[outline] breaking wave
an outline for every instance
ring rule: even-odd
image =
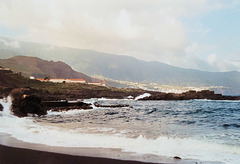
[[[40,124],[33,117],[20,118],[13,116],[10,111],[11,103],[11,98],[9,97],[6,99],[0,101],[4,108],[0,117],[0,126],[1,124],[0,132],[7,133],[21,141],[33,143],[49,145],[50,146],[73,147],[107,148],[114,148],[121,149],[125,152],[129,152],[139,154],[150,154],[164,156],[168,157],[179,156],[184,159],[198,159],[208,161],[217,161],[232,164],[237,164],[240,160],[240,149],[239,145],[211,142],[204,137],[200,139],[189,136],[174,136],[166,134],[159,135],[155,138],[150,138],[142,134],[132,137],[129,136],[124,133],[117,133],[108,134],[103,126],[101,133],[88,133],[88,129],[81,128],[65,129],[58,126],[49,126],[49,124]],[[111,110],[99,110],[95,109],[94,111],[104,111],[101,113],[95,113],[95,115],[102,114],[102,117],[109,117],[113,119],[120,116],[126,116],[123,112],[128,113],[129,111],[131,117],[138,114],[142,110],[138,109],[132,109],[127,112],[122,109],[117,111]],[[142,118],[139,120],[144,120],[145,115],[150,117],[156,118],[156,116],[161,117],[155,114],[157,113],[162,114],[160,110],[155,107],[159,105],[158,104],[149,109],[149,106],[144,106],[144,112],[139,114],[144,117],[134,117],[133,121],[137,118]],[[74,115],[81,113],[83,115],[90,113],[90,111],[79,111],[74,110],[63,113],[59,112],[60,113],[48,112],[49,117],[56,115]],[[197,122],[186,120],[185,122],[183,119],[181,123],[191,126]],[[232,127],[239,128],[238,125],[228,124],[224,124],[223,127]],[[181,116],[181,113],[177,115],[173,115],[173,118]],[[93,104],[94,100],[86,100]],[[166,110],[171,110],[171,108],[167,108]],[[159,104],[163,104],[166,102],[162,102]],[[111,131],[115,131],[114,127]],[[73,116],[66,116],[71,118]],[[182,104],[178,104],[178,106]]]

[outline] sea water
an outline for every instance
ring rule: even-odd
[[[65,112],[48,112],[48,116],[20,118],[10,115],[9,110],[10,102],[9,97],[7,102],[0,100],[4,107],[4,111],[0,113],[0,132],[7,133],[20,140],[27,142],[43,144],[52,146],[73,147],[108,148],[115,148],[120,149],[125,152],[129,152],[139,154],[149,154],[169,157],[178,156],[184,159],[197,159],[205,161],[216,161],[224,163],[237,164],[240,162],[240,101],[220,101],[200,100],[178,101],[141,101],[122,99],[124,100],[98,99],[84,100],[91,103],[96,102],[103,105],[129,104],[132,107],[116,108],[98,108],[96,107],[92,110],[73,110]]]

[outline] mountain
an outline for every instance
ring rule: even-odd
[[[206,86],[221,87],[220,93],[231,94],[240,94],[240,73],[236,71],[228,72],[209,72],[190,69],[187,69],[176,67],[159,62],[153,61],[149,62],[137,59],[133,57],[109,54],[90,50],[79,49],[60,47],[36,43],[22,42],[17,42],[13,40],[5,38],[1,39],[8,43],[0,42],[0,57],[4,58],[17,55],[34,56],[49,60],[58,61],[62,61],[68,64],[77,71],[79,71],[92,76],[98,75],[112,79],[145,83],[155,83],[164,85],[187,86],[201,87]]]
[[[70,66],[62,62],[58,61],[58,62],[43,60],[37,57],[16,56],[8,59],[1,59],[0,61],[0,65],[4,67],[8,67],[12,69],[12,71],[17,72],[21,72],[22,74],[23,75],[27,77],[32,76],[39,78],[49,77],[54,78],[69,78],[84,79],[89,82],[93,80],[88,76],[82,73],[77,72],[73,70]]]

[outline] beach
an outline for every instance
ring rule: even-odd
[[[14,138],[9,135],[4,133],[0,133],[0,164],[11,164],[15,163],[26,164],[24,163],[33,164],[31,163],[38,164],[62,164],[69,163],[73,164],[78,163],[87,163],[110,164],[114,163],[119,164],[130,164],[153,163],[174,163],[177,161],[181,164],[187,164],[191,162],[168,159],[163,157],[161,158],[156,156],[146,155],[132,155],[128,153],[125,153],[120,150],[116,149],[87,148],[76,148],[72,147],[70,148],[62,147],[46,146],[48,145],[29,143],[20,141]]]
[[[3,164],[12,164],[16,163],[21,164],[27,164],[25,163],[32,164],[60,164],[64,164],[69,163],[73,164],[82,163],[87,163],[110,164],[114,163],[117,164],[140,164],[144,162],[134,161],[130,161],[113,159],[94,157],[76,156],[70,155],[57,153],[42,151],[28,149],[22,148],[18,148],[1,145],[0,146],[0,163]]]
[[[97,102],[103,106],[125,104],[129,104],[133,108],[127,107],[117,108],[95,107],[91,110],[72,110],[60,112],[55,112],[49,111],[47,115],[40,117],[32,116],[20,118],[12,115],[8,108],[11,106],[11,101],[3,103],[4,109],[0,114],[0,144],[8,147],[1,148],[1,160],[14,160],[15,155],[24,155],[16,158],[16,162],[20,158],[30,157],[40,162],[42,157],[34,157],[30,151],[40,151],[51,156],[49,162],[53,158],[66,158],[72,160],[83,157],[91,158],[112,159],[123,162],[128,161],[136,161],[150,163],[175,163],[182,164],[203,163],[220,164],[224,163],[237,164],[239,160],[239,137],[238,120],[239,112],[238,110],[239,102],[231,101],[212,101],[206,100],[176,101],[148,101],[100,99],[89,99],[83,101],[91,103]],[[22,152],[18,152],[9,147],[20,148]],[[175,156],[181,158],[181,160],[174,159]],[[226,117],[227,112],[232,117]],[[48,155],[42,155],[46,159]],[[10,161],[6,163],[14,163],[14,161]],[[31,164],[31,159],[28,160]],[[43,153],[36,153],[38,155]],[[53,157],[51,153],[55,154]]]
[[[7,134],[1,133],[0,136],[0,163],[3,164],[21,163],[38,164],[61,164],[72,163],[70,164],[79,163],[92,163],[109,164],[113,163],[120,164],[124,163],[129,164],[140,164],[144,162],[126,160],[112,159],[105,157],[99,157],[102,151],[101,149],[93,151],[89,149],[84,149],[53,147],[48,146],[44,145],[27,143],[19,141],[11,137]]]

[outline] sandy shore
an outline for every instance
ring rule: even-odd
[[[20,141],[14,138],[9,135],[4,133],[0,133],[0,164],[10,164],[14,163],[19,164],[26,164],[24,163],[30,164],[34,163],[35,164],[48,164],[77,163],[107,163],[112,163],[110,164],[117,163],[127,163],[131,164],[136,163],[153,163],[146,159],[145,162],[144,159],[148,157],[140,156],[141,157],[135,156],[129,157],[130,155],[129,153],[125,153],[120,150],[116,149],[87,148],[57,147],[44,145],[40,144],[28,143]],[[144,162],[140,162],[143,160]]]
[[[123,152],[119,149],[90,148],[63,147],[58,147],[50,146],[39,144],[29,143],[20,141],[12,137],[8,134],[0,133],[0,164],[26,164],[24,163],[31,164],[62,164],[69,163],[73,164],[78,163],[100,163],[107,164],[109,163],[114,164],[118,164],[125,163],[123,164],[154,163],[166,163],[171,164],[169,163],[186,164],[192,164],[201,161],[188,159],[182,160],[176,160],[169,158],[151,155],[145,154],[147,155],[142,155],[132,154],[128,152]]]
[[[120,160],[104,158],[92,157],[76,156],[57,153],[40,151],[36,150],[27,149],[11,147],[2,145],[0,145],[0,163],[3,164],[55,164],[77,164],[81,163],[88,164],[86,163],[93,164],[95,163],[100,164],[141,164],[144,162],[132,161]]]

